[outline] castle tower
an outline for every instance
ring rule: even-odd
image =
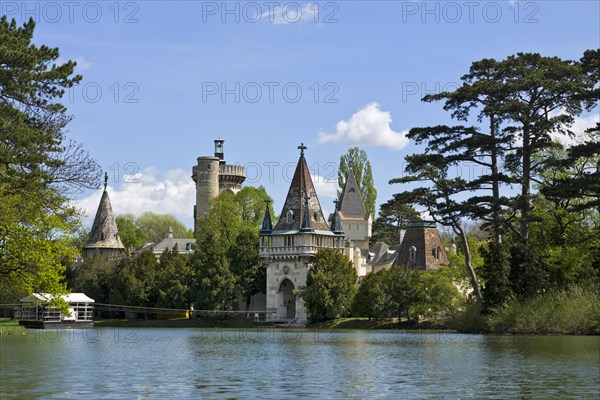
[[[107,190],[108,174],[105,172],[104,183],[104,189],[95,217],[88,240],[83,249],[83,257],[90,257],[96,254],[99,254],[108,258],[113,258],[121,256],[124,252],[125,248],[120,239]]]
[[[423,270],[435,269],[442,265],[447,265],[448,261],[447,254],[435,222],[431,221],[415,221],[409,223],[400,246],[399,253],[394,263],[395,264]]]
[[[192,171],[192,178],[196,185],[196,204],[194,207],[194,218],[197,227],[199,221],[206,217],[208,213],[210,200],[217,196],[224,191],[228,190],[234,193],[239,192],[245,179],[245,167],[238,165],[228,165],[224,158],[224,140],[218,139],[214,141],[215,145],[214,156],[202,156],[197,158],[197,165],[193,166]]]
[[[353,245],[361,250],[363,255],[367,254],[369,247],[369,241],[372,235],[372,218],[371,214],[367,212],[353,171],[350,169],[342,192],[340,197],[339,214],[341,225],[346,235],[346,239],[352,241]]]
[[[338,225],[334,233],[325,220],[304,155],[305,146],[300,144],[300,157],[279,219],[275,227],[271,227],[270,214],[267,206],[262,228],[260,232],[260,256],[267,270],[267,283],[266,304],[270,319],[303,323],[308,320],[303,301],[295,297],[295,290],[305,285],[309,269],[318,248],[333,248],[343,252],[344,246],[344,234]]]

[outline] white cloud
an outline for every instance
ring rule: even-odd
[[[600,114],[592,114],[585,117],[576,117],[574,122],[570,129],[575,135],[574,137],[570,137],[570,136],[555,132],[551,134],[552,139],[560,141],[564,146],[570,146],[584,142],[588,140],[588,135],[583,132],[588,129],[596,125],[596,123],[600,122]],[[551,114],[553,116],[558,114],[558,112]]]
[[[160,174],[155,168],[149,167],[132,176],[125,176],[119,189],[109,185],[108,190],[113,210],[115,214],[131,213],[138,216],[147,211],[163,214],[173,214],[187,226],[191,226],[193,222],[193,207],[195,203],[195,187],[188,171],[181,169],[170,170]],[[91,226],[100,200],[102,190],[98,190],[85,198],[75,201],[75,205],[85,212],[84,225]]]
[[[77,62],[77,66],[76,68],[82,71],[90,69],[93,64],[89,61],[84,58],[83,56],[79,56],[75,61]]]
[[[332,143],[348,145],[366,145],[386,147],[393,150],[399,150],[405,147],[409,141],[406,137],[407,131],[397,132],[390,127],[392,121],[391,114],[387,111],[381,111],[379,103],[373,102],[367,105],[357,112],[353,114],[349,120],[341,120],[336,125],[336,131],[334,134],[323,132],[319,132],[319,141],[322,143],[332,142]]]
[[[279,5],[269,9],[260,15],[260,20],[264,20],[274,24],[286,24],[301,23],[307,21],[313,21],[318,22],[318,5],[310,3],[305,3],[300,6],[298,3],[287,3],[283,6]]]

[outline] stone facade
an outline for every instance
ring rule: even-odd
[[[197,158],[197,165],[192,167],[192,178],[196,185],[196,204],[194,207],[194,219],[197,227],[198,222],[207,216],[209,208],[210,200],[217,196],[224,191],[229,191],[233,193],[239,192],[245,179],[245,167],[238,165],[228,165],[224,159],[224,140],[218,139],[213,142],[215,142],[215,149],[214,156],[202,156]]]
[[[306,284],[309,269],[315,254],[321,248],[333,248],[343,252],[344,248],[344,234],[330,228],[325,220],[309,171],[304,155],[305,146],[300,145],[301,154],[278,222],[274,228],[271,223],[269,209],[267,205],[263,224],[260,233],[260,257],[267,271],[267,282],[266,305],[269,320],[277,321],[293,321],[297,323],[307,323],[307,314],[303,301],[295,297],[295,291]]]

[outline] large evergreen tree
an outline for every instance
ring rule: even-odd
[[[19,28],[15,21],[2,17],[0,21],[0,199],[0,291],[5,287],[22,294],[38,291],[57,294],[66,292],[64,280],[65,267],[63,261],[75,253],[68,237],[76,230],[78,223],[76,210],[69,204],[67,195],[75,189],[97,187],[101,175],[98,166],[81,146],[64,138],[64,129],[71,118],[60,101],[66,90],[79,82],[82,76],[74,75],[75,62],[69,61],[58,65],[59,49],[32,43],[35,26],[33,18]]]

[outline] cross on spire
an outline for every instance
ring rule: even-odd
[[[304,150],[308,149],[307,148],[304,144],[305,143],[301,143],[300,147],[299,145],[298,148],[299,150],[300,148],[300,155],[303,156],[304,156]]]
[[[106,171],[105,173],[104,176],[104,188],[106,191],[108,179],[108,175]]]
[[[340,201],[337,199],[336,198],[333,202],[335,205],[335,209],[337,210],[339,209],[339,205]]]

